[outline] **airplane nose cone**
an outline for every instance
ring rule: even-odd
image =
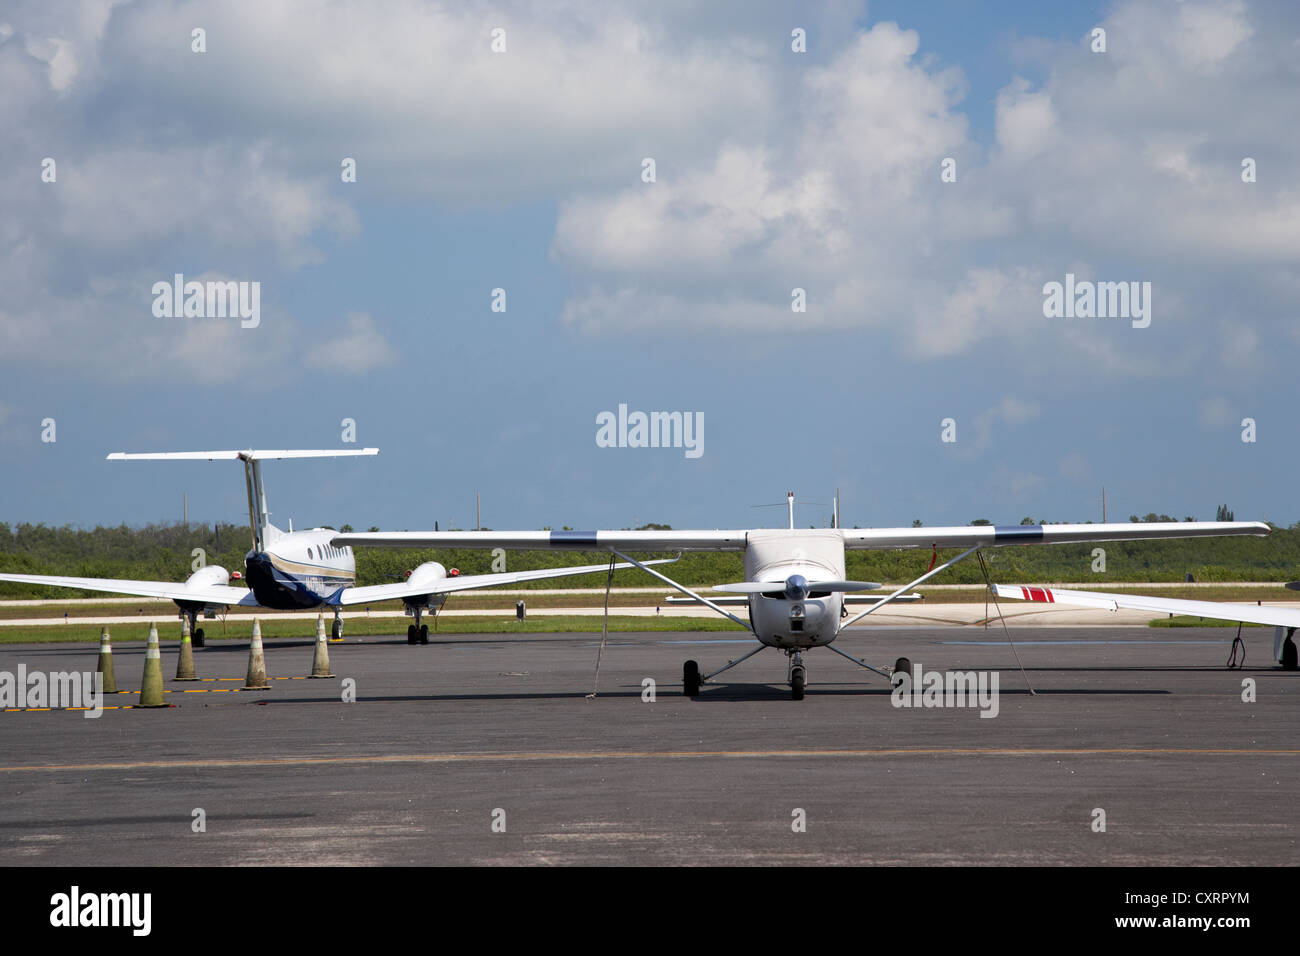
[[[802,600],[808,595],[808,586],[806,578],[802,575],[798,574],[794,574],[787,579],[785,587],[785,596],[790,600]]]

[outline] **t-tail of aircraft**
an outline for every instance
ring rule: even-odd
[[[237,450],[163,453],[111,453],[106,458],[111,460],[242,460],[245,468],[250,524],[253,537],[253,550],[260,553],[285,533],[270,523],[266,492],[262,479],[261,462],[268,459],[313,458],[356,456],[372,456],[378,454],[378,448],[341,450]]]

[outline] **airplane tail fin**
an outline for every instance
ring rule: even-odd
[[[261,474],[261,461],[271,459],[312,458],[356,456],[371,456],[379,453],[377,448],[357,449],[301,450],[231,450],[159,453],[110,453],[107,460],[242,460],[245,467],[250,520],[254,550],[263,551],[269,540],[279,536],[280,531],[270,524],[266,495]]]

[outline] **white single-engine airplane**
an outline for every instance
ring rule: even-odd
[[[338,534],[330,539],[334,546],[443,547],[604,551],[645,571],[752,632],[760,646],[703,677],[695,660],[685,662],[683,676],[684,694],[695,698],[704,683],[769,646],[782,650],[789,657],[787,679],[794,699],[803,699],[808,676],[801,652],[823,646],[888,679],[891,675],[830,645],[843,630],[980,549],[999,546],[1244,534],[1265,536],[1271,529],[1260,522],[1210,522],[941,527],[932,528],[795,530],[792,506],[790,529],[689,531],[564,531],[406,532]],[[960,555],[928,571],[850,619],[845,612],[845,594],[882,588],[879,583],[846,581],[845,549],[902,549],[931,548],[965,548]],[[628,556],[629,551],[695,551],[742,551],[746,581],[716,586],[712,590],[744,595],[748,600],[750,621],[744,621],[707,598]],[[899,657],[894,670],[911,671],[910,661]]]
[[[992,589],[999,596],[1029,601],[1110,610],[1129,609],[1161,613],[1184,615],[1275,626],[1274,658],[1286,670],[1297,670],[1297,647],[1294,641],[1295,632],[1300,626],[1300,609],[1192,600],[1149,597],[1138,595],[1080,591],[1037,586],[993,585]],[[1300,581],[1284,585],[1293,590],[1300,590]]]
[[[244,462],[253,546],[244,559],[248,588],[230,585],[231,573],[216,565],[202,567],[183,583],[0,573],[0,581],[126,594],[175,601],[181,618],[188,618],[194,646],[204,646],[204,631],[196,626],[199,614],[210,619],[229,606],[292,610],[331,609],[335,614],[331,633],[335,639],[342,637],[342,609],[347,606],[400,599],[414,621],[407,629],[407,644],[428,644],[428,625],[420,622],[425,610],[436,613],[451,592],[611,570],[608,564],[448,577],[445,567],[436,561],[421,563],[402,583],[355,587],[355,560],[350,547],[331,544],[338,531],[320,528],[288,533],[271,524],[260,463],[268,459],[311,458],[376,455],[378,448],[340,450],[246,450],[132,454],[116,453],[106,456],[110,460],[239,460]],[[614,570],[631,568],[631,564],[619,564]],[[648,563],[670,563],[676,558]]]

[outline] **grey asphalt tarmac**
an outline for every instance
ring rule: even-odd
[[[429,646],[407,647],[404,637],[351,639],[330,646],[335,679],[304,680],[313,659],[309,640],[268,643],[269,691],[241,691],[248,645],[217,642],[195,653],[200,677],[238,679],[168,684],[169,709],[112,709],[93,720],[76,711],[0,712],[0,862],[8,865],[803,864],[1295,865],[1300,859],[1294,815],[1300,784],[1300,676],[1271,665],[1272,630],[1247,628],[1247,668],[1226,669],[1230,629],[1014,628],[1023,674],[999,629],[879,627],[845,634],[838,647],[883,667],[904,653],[927,670],[998,671],[998,716],[984,719],[976,708],[895,708],[886,682],[824,649],[807,654],[810,682],[805,701],[790,701],[783,657],[771,649],[725,673],[695,701],[681,697],[681,664],[692,657],[709,671],[750,648],[724,634],[618,634],[606,648],[593,700],[598,635],[438,636]],[[97,649],[89,645],[0,645],[0,671],[94,669]],[[138,689],[144,648],[123,643],[115,651],[119,687]],[[163,675],[175,673],[176,643],[164,642]],[[355,681],[356,702],[343,702],[344,678]],[[1241,700],[1246,677],[1255,681],[1256,701]],[[654,702],[643,701],[644,679],[656,681]],[[131,705],[135,695],[116,695],[109,705]]]

